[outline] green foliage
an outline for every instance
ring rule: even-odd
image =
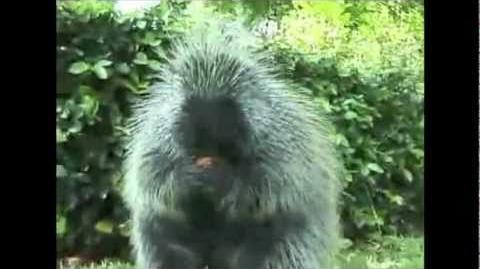
[[[424,268],[423,239],[419,238],[403,237],[394,237],[388,236],[376,241],[370,241],[354,248],[349,248],[344,250],[339,257],[340,264],[338,268],[347,269],[401,269]]]
[[[345,234],[350,238],[354,239],[386,233],[401,233],[415,231],[421,223],[423,211],[422,197],[423,187],[423,21],[421,5],[392,15],[391,4],[371,1],[362,2],[362,12],[352,14],[351,5],[337,2],[297,1],[295,5],[296,9],[282,19],[280,33],[269,46],[290,77],[308,91],[312,99],[317,102],[319,108],[330,116],[337,129],[336,143],[342,154],[346,169],[343,215]],[[351,28],[352,16],[363,17]]]
[[[288,9],[292,8],[292,0],[270,0],[266,1],[248,0],[235,1],[227,0],[207,0],[209,6],[214,6],[215,10],[219,11],[223,13],[227,13],[240,15],[246,17],[248,21],[252,22],[259,19],[266,17],[273,17],[271,16],[279,17],[286,13]]]
[[[291,8],[275,16],[275,12],[266,12],[279,22],[280,28],[276,37],[264,44],[275,56],[285,75],[293,80],[333,121],[338,131],[335,140],[344,160],[347,171],[344,179],[343,216],[345,235],[356,243],[360,239],[374,239],[381,235],[413,232],[423,213],[423,20],[422,7],[409,1],[401,5],[386,1],[285,1]],[[95,253],[99,257],[128,257],[127,239],[128,231],[127,213],[121,202],[119,194],[126,118],[130,115],[130,103],[147,90],[156,79],[155,75],[161,65],[172,38],[183,32],[198,17],[213,16],[211,12],[225,11],[217,16],[232,18],[252,8],[227,8],[222,8],[199,9],[199,0],[189,5],[180,0],[164,1],[150,11],[126,16],[114,13],[111,3],[105,1],[83,0],[79,1],[61,1],[57,6],[57,223],[58,256]],[[369,263],[382,262],[375,258]]]
[[[59,263],[58,269],[134,269],[135,267],[131,264],[119,261],[113,260],[103,260],[103,261],[99,263],[83,264],[75,264],[78,262],[72,261],[74,262],[63,261]]]
[[[119,187],[121,158],[124,150],[121,141],[125,131],[125,120],[129,113],[129,104],[140,93],[144,92],[155,79],[154,74],[158,70],[167,47],[172,37],[178,34],[178,20],[184,7],[183,2],[166,2],[147,13],[128,17],[117,14],[113,11],[111,2],[90,1],[65,1],[58,4],[57,39],[57,200],[57,234],[59,255],[74,253],[95,251],[96,255],[126,256],[128,240],[125,234],[127,215],[119,197]]]

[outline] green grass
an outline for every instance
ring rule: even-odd
[[[61,262],[57,267],[57,269],[134,269],[134,266],[131,264],[119,261],[111,260],[106,260],[102,262],[97,264],[83,265],[82,266],[78,265],[74,265],[74,263],[73,263],[69,265]]]
[[[423,238],[397,237],[391,237],[389,236],[377,241],[373,241],[352,247],[343,250],[339,258],[339,266],[335,269],[420,269],[424,268],[423,263]],[[106,260],[100,263],[80,266],[71,265],[69,266],[64,264],[59,266],[58,269],[134,269],[133,265],[131,264],[113,260]]]
[[[340,264],[339,269],[420,269],[424,268],[424,249],[423,238],[396,237],[392,237],[385,237],[378,241],[374,241],[350,248],[343,251],[340,256]]]

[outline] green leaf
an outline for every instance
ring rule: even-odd
[[[360,172],[362,176],[366,176],[370,174],[370,171],[367,166],[363,167],[362,167]]]
[[[121,63],[117,65],[116,64],[115,68],[119,73],[124,74],[128,74],[130,71],[131,70],[127,63]]]
[[[160,71],[161,67],[161,63],[159,61],[153,60],[149,60],[148,63],[148,67],[152,69],[152,70],[159,71]]]
[[[411,152],[418,158],[423,158],[424,154],[424,151],[421,149],[412,149]]]
[[[347,141],[346,137],[341,134],[336,134],[335,137],[335,143],[336,145],[340,145],[349,146],[348,139]]]
[[[56,177],[59,178],[63,178],[67,176],[68,174],[68,173],[64,166],[62,165],[56,165]]]
[[[386,190],[384,191],[382,191],[387,197],[391,202],[397,205],[401,205],[400,206],[405,204],[405,199],[401,196],[392,192],[393,191]]]
[[[67,229],[66,222],[66,218],[62,216],[58,216],[57,214],[56,227],[56,234],[59,235],[64,235],[66,233]]]
[[[392,195],[394,196],[390,197],[391,201],[396,204],[402,206],[400,205],[404,205],[405,202],[404,201],[403,197],[402,197],[398,195]]]
[[[373,171],[381,174],[382,173],[385,171],[377,164],[375,163],[369,163],[368,162],[367,167],[370,171]]]
[[[404,176],[405,176],[406,180],[411,183],[413,181],[413,177],[412,173],[408,170],[407,169],[403,169],[402,171]]]
[[[140,94],[144,92],[141,88],[135,85],[129,81],[124,79],[119,79],[118,81],[121,85],[129,90],[133,93],[136,94]]]
[[[158,56],[156,57],[162,58],[166,58],[166,55],[164,50],[160,47],[155,47],[154,49],[153,47],[153,52]]]
[[[349,119],[348,120],[357,118],[358,116],[355,112],[351,111],[347,111],[344,116],[345,116],[345,119]]]
[[[110,66],[112,63],[112,61],[106,60],[101,60],[97,62],[96,65],[97,66],[103,66],[101,67]]]
[[[130,234],[131,226],[131,222],[129,221],[125,222],[127,223],[123,223],[119,225],[119,233],[123,236],[128,237]]]
[[[139,20],[138,22],[137,20],[136,26],[140,29],[145,29],[145,28],[147,24],[148,23],[144,20]]]
[[[138,65],[147,65],[148,63],[148,59],[146,54],[144,53],[140,52],[136,54],[136,57],[133,62]]]
[[[91,87],[87,85],[80,85],[78,88],[79,93],[82,95],[96,95],[96,91]]]
[[[148,89],[150,85],[151,84],[147,81],[143,81],[145,82],[142,82],[138,84],[138,88],[140,89],[140,93],[146,93],[144,92],[148,91]]]
[[[344,179],[345,179],[346,182],[352,182],[353,180],[353,178],[351,174],[349,173],[347,174],[346,174]]]
[[[95,226],[95,230],[96,230],[102,233],[106,233],[109,234],[113,232],[113,225],[112,221],[108,220],[104,220],[97,222]]]
[[[82,62],[76,62],[71,65],[68,71],[69,73],[74,74],[76,75],[81,74],[89,70],[90,69],[90,65],[85,62],[81,61]]]
[[[108,78],[108,73],[106,69],[102,66],[98,65],[95,65],[93,69],[98,78],[104,80]]]
[[[68,133],[74,134],[78,133],[83,129],[83,125],[81,121],[75,121],[68,129]]]
[[[160,5],[158,6],[160,11],[160,19],[165,22],[165,24],[169,25],[169,20],[168,20],[170,15],[172,11],[167,2],[166,1],[162,1]]]
[[[161,44],[161,40],[156,37],[156,35],[151,32],[147,32],[143,40],[142,39],[142,43],[149,45],[153,47],[159,46]]]
[[[327,113],[333,112],[332,111],[332,107],[329,102],[329,101],[323,98],[317,98],[316,100],[319,106]]]
[[[129,77],[133,83],[138,84],[140,83],[140,76],[136,70],[133,70],[129,75]]]
[[[100,104],[96,92],[92,90],[88,91],[85,90],[83,91],[81,107],[82,107],[86,116],[93,120],[94,119],[99,109]]]
[[[62,132],[60,128],[57,128],[56,131],[56,143],[58,143],[59,144],[67,141],[67,137],[65,133]]]

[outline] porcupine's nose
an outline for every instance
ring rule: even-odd
[[[214,166],[217,161],[217,159],[213,157],[209,156],[204,156],[197,158],[195,161],[195,165],[199,168],[206,169],[211,167]]]

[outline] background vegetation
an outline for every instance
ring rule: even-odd
[[[255,28],[260,46],[271,53],[283,76],[296,82],[297,89],[307,95],[330,117],[337,129],[336,143],[342,154],[347,171],[344,183],[342,214],[347,253],[341,257],[343,263],[356,264],[356,268],[398,268],[417,268],[422,266],[421,241],[408,238],[421,236],[423,223],[423,6],[417,1],[211,1],[205,7],[200,1],[166,0],[145,12],[121,14],[114,9],[112,1],[58,1],[57,10],[57,252],[59,257],[74,256],[91,259],[111,258],[129,259],[128,232],[128,216],[118,193],[122,175],[120,169],[123,154],[122,139],[126,136],[125,121],[130,114],[129,105],[152,84],[172,39],[182,34],[200,16],[220,16],[241,21]],[[401,257],[392,257],[393,253],[407,253]]]

